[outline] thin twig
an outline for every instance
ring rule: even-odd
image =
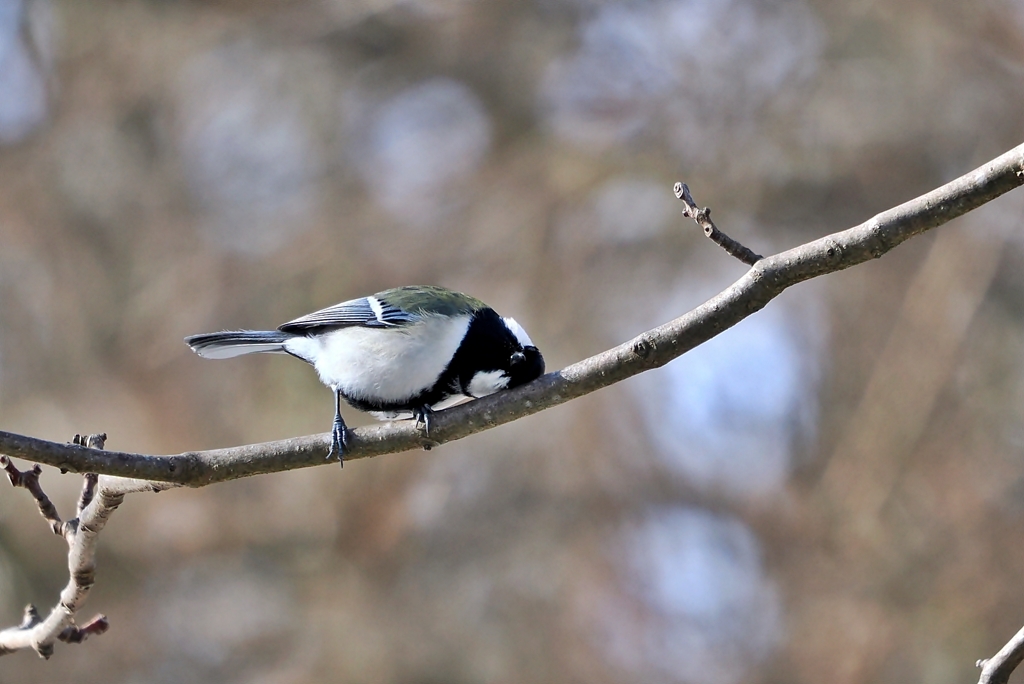
[[[27,489],[35,500],[41,515],[49,524],[53,532],[59,536],[64,536],[65,527],[54,505],[42,489],[39,480],[42,470],[37,463],[29,471],[19,471],[6,456],[0,454],[0,465],[6,472],[12,486]]]
[[[729,254],[744,263],[751,266],[764,258],[719,230],[710,217],[710,208],[698,208],[690,193],[688,186],[684,183],[678,182],[674,184],[674,193],[684,204],[683,215],[692,219],[703,228],[705,235],[721,247]]]
[[[1024,627],[991,658],[977,661],[976,665],[982,669],[979,684],[1007,684],[1011,675],[1015,669],[1024,659]]]
[[[71,625],[64,629],[58,637],[62,641],[69,643],[81,643],[91,636],[105,633],[109,628],[109,621],[105,615],[100,614],[94,617],[85,624],[80,626]]]
[[[76,509],[77,516],[81,516],[82,512],[87,508],[94,498],[99,476],[94,473],[86,473],[83,478],[83,487]]]
[[[84,478],[83,487],[76,510],[76,514],[80,516],[83,510],[90,504],[94,497],[99,477],[96,473],[85,473]],[[105,433],[84,436],[76,434],[73,442],[74,444],[96,449],[103,449],[107,438]]]

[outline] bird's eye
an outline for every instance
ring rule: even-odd
[[[517,351],[511,355],[511,364],[514,365],[521,363],[525,361],[525,356],[523,352]]]

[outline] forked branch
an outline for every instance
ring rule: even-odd
[[[6,456],[0,454],[0,466],[5,470],[12,485],[27,489],[36,501],[42,516],[49,524],[53,532],[64,539],[68,545],[69,582],[61,593],[59,601],[44,618],[33,604],[27,605],[21,625],[0,631],[0,656],[22,649],[32,649],[45,659],[53,653],[55,642],[80,643],[90,636],[104,633],[109,625],[105,616],[99,614],[80,626],[75,623],[75,618],[95,582],[95,552],[99,535],[113,511],[119,506],[127,493],[138,491],[157,491],[176,486],[172,484],[147,482],[86,474],[74,518],[65,522],[61,520],[54,505],[39,484],[40,469],[38,465],[27,471],[19,471]],[[104,445],[106,434],[83,437],[76,435],[74,443],[82,448],[100,450]]]

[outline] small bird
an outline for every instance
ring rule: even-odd
[[[328,307],[281,325],[276,331],[226,331],[186,336],[185,341],[200,357],[218,359],[259,352],[286,353],[312,364],[323,383],[335,392],[335,413],[329,457],[336,454],[342,464],[349,433],[341,414],[341,400],[382,420],[413,417],[429,431],[430,412],[532,381],[544,373],[544,359],[525,331],[513,318],[502,318],[481,300],[437,286],[404,286]]]

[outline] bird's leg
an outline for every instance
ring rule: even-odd
[[[416,424],[418,425],[422,423],[425,429],[425,434],[429,437],[430,423],[430,417],[434,410],[428,405],[423,405],[414,410],[414,416],[416,420]]]
[[[335,390],[335,416],[333,425],[331,446],[326,459],[330,459],[333,455],[337,455],[340,465],[344,466],[343,455],[347,447],[348,435],[348,430],[342,417],[340,408],[341,402],[341,394],[340,390]]]

